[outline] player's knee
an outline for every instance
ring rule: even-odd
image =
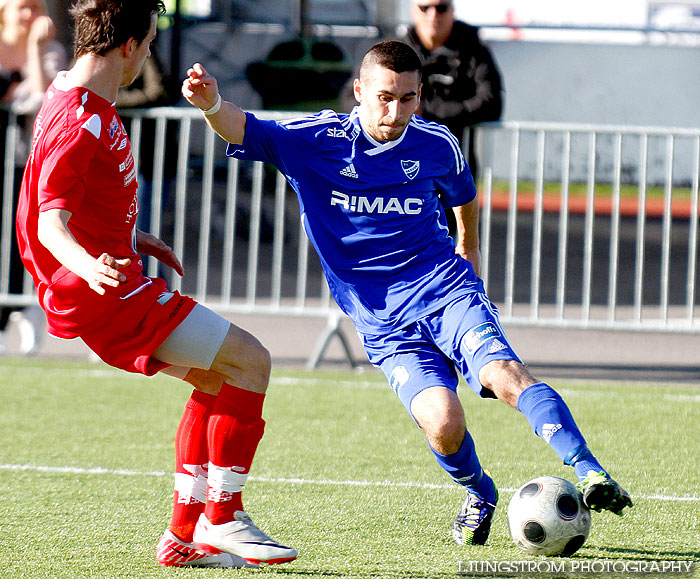
[[[212,368],[226,377],[227,381],[235,385],[240,383],[245,387],[257,392],[265,392],[269,381],[271,366],[271,357],[269,352],[258,339],[251,334],[239,328],[232,328],[216,356]]]
[[[450,455],[458,452],[463,441],[465,432],[465,426],[453,422],[441,424],[436,430],[432,431],[428,438],[430,445],[435,451],[443,455]]]
[[[418,393],[413,399],[410,407],[411,413],[419,426],[425,433],[432,448],[442,454],[452,454],[459,449],[466,429],[463,409],[455,392],[447,388],[428,388]]]
[[[458,451],[464,437],[465,427],[463,416],[456,416],[446,412],[436,412],[424,414],[419,421],[419,425],[425,433],[431,447],[440,454],[449,455]]]
[[[245,376],[245,380],[259,392],[266,391],[269,381],[271,369],[271,356],[269,351],[264,347],[260,341],[252,337],[247,341],[244,353],[237,362],[241,370]]]
[[[266,386],[269,381],[272,363],[271,360],[271,355],[268,349],[263,346],[258,340],[255,340],[253,359],[254,357],[253,367]]]

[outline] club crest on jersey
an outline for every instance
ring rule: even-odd
[[[118,120],[116,116],[114,116],[110,124],[109,131],[109,135],[110,139],[113,138],[119,129],[119,124]]]
[[[401,162],[401,166],[406,176],[412,181],[417,175],[419,171],[420,167],[420,161],[402,160]]]

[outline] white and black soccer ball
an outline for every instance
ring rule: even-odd
[[[582,495],[573,483],[559,477],[543,476],[527,482],[516,491],[508,505],[507,517],[511,537],[519,548],[531,554],[551,556],[569,556],[576,552],[585,542],[589,534],[591,521],[590,511],[583,502]]]

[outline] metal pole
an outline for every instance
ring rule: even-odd
[[[307,19],[308,4],[308,0],[298,0],[299,8],[299,33],[301,37],[308,37],[312,35],[311,26]]]
[[[290,32],[295,35],[302,36],[304,31],[304,5],[303,0],[290,0],[289,4],[290,16]]]
[[[170,75],[174,78],[180,78],[181,56],[182,34],[181,0],[175,0],[175,7],[173,17],[171,48]]]

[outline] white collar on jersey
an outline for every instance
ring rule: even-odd
[[[68,71],[59,71],[53,83],[55,89],[66,92],[74,88],[76,88],[74,84],[70,82],[67,76]]]
[[[398,146],[404,138],[407,132],[408,124],[400,136],[397,140],[382,142],[378,141],[369,134],[362,125],[359,114],[359,107],[355,106],[351,114],[351,115],[360,127],[364,136],[370,144],[375,146],[369,149],[364,153],[370,156],[374,156]]]
[[[62,92],[66,92],[75,88],[85,88],[75,85],[68,77],[68,71],[60,71],[57,75],[53,82],[54,88]],[[116,102],[111,102],[112,106],[116,108]]]

